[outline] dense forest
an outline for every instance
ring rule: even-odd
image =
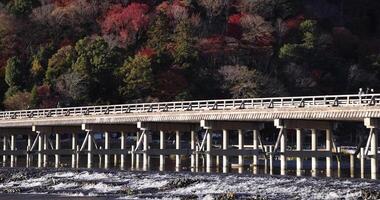
[[[0,100],[2,109],[45,108],[49,107],[142,102],[219,98],[226,98],[357,93],[359,87],[380,89],[380,1],[374,0],[168,0],[0,0]]]

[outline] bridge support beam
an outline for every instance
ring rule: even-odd
[[[326,129],[326,151],[331,152],[332,152],[332,136],[331,129],[327,128],[329,129]],[[330,155],[326,157],[326,175],[327,177],[331,177],[332,163],[332,156]]]
[[[135,153],[135,158],[136,160],[135,165],[135,169],[140,169],[140,155],[139,153]],[[141,134],[138,130],[136,133],[136,148],[138,144],[138,140],[139,141],[141,137]]]
[[[120,140],[120,145],[122,152],[120,156],[120,167],[123,171],[125,168],[125,139],[126,133],[123,131],[121,131]]]
[[[180,150],[181,148],[181,133],[180,131],[176,131],[176,143],[175,141],[176,146],[176,150]],[[181,165],[181,156],[180,154],[176,154],[176,171],[180,171]]]
[[[165,132],[161,130],[160,131],[160,150],[164,150],[166,147]],[[162,154],[158,157],[160,157],[160,162],[159,169],[160,171],[164,171],[165,169],[165,156],[166,155]]]
[[[15,135],[13,134],[11,134],[10,139],[10,149],[12,152],[10,158],[11,156],[10,161],[10,166],[11,168],[15,167],[16,162],[15,164],[15,162],[17,158],[16,157],[14,154],[15,148]]]
[[[297,161],[297,169],[302,168],[302,158],[300,158],[301,152],[305,153],[304,157],[311,154],[311,164],[312,176],[316,175],[318,164],[318,157],[321,157],[317,153],[318,151],[317,144],[317,130],[326,130],[326,155],[327,153],[326,160],[326,169],[331,169],[331,156],[332,150],[331,146],[332,140],[331,141],[332,135],[331,131],[333,124],[332,122],[324,121],[299,120],[287,120],[277,119],[273,122],[277,128],[283,128],[283,132],[282,136],[286,134],[286,129],[296,129],[297,149],[296,151],[292,151],[286,152],[286,147],[282,146],[284,138],[279,138],[280,141],[281,155],[280,156],[282,161],[284,160],[282,154],[289,154],[294,156],[294,153],[296,153]],[[300,129],[307,129],[311,130],[311,150],[310,154],[302,150],[302,133]],[[284,166],[282,163],[281,165],[283,168]]]
[[[197,136],[198,136],[194,130],[191,130],[190,132],[191,136],[190,134],[191,140],[190,147],[192,152],[191,157],[190,165],[191,169],[191,171],[196,171],[194,170],[196,167],[196,146]]]
[[[258,149],[258,130],[253,130],[253,149],[256,150]],[[258,164],[258,157],[257,155],[253,155],[253,160],[252,164],[255,169]]]
[[[72,151],[71,160],[71,166],[72,168],[76,168],[77,167],[76,162],[77,159],[79,159],[79,157],[76,157],[77,143],[77,133],[72,133],[71,136],[71,145],[72,143],[71,147]]]
[[[317,131],[316,129],[312,129],[311,132],[311,151],[317,151],[317,147],[318,141]],[[316,174],[318,166],[318,157],[314,156],[311,159],[311,170],[312,176],[316,176]]]
[[[298,151],[302,151],[303,149],[303,140],[302,136],[301,129],[296,129],[296,150]],[[296,160],[296,172],[297,176],[301,176],[302,175],[303,165],[303,158],[301,157],[297,157]]]
[[[223,130],[223,138],[222,147],[223,151],[228,151],[228,130],[238,130],[238,149],[244,152],[244,130],[260,130],[264,128],[264,124],[256,122],[236,121],[237,122],[231,121],[221,121],[201,120],[200,125],[202,128],[206,129],[208,134],[206,138],[206,147],[210,147],[210,149],[206,148],[206,152],[211,152],[211,141],[212,136],[210,135],[212,131],[210,130]],[[244,163],[244,155],[238,155],[238,163],[239,171],[242,172]],[[208,168],[211,173],[212,159],[212,155],[206,153],[206,164],[211,167],[206,167],[206,172]],[[228,157],[227,155],[223,155],[223,168],[229,166]],[[257,140],[257,134],[256,137]],[[207,145],[210,144],[210,146]],[[228,170],[223,170],[226,171]]]
[[[105,131],[107,132],[104,132],[104,148],[107,152],[110,149],[109,144],[109,132]],[[105,153],[104,156],[104,168],[107,169],[109,168],[110,155],[107,153]]]
[[[223,130],[223,134],[222,138],[223,138],[222,144],[222,148],[225,152],[228,148],[229,142],[229,137],[228,130],[224,129]],[[223,167],[222,165],[223,169],[223,173],[228,173],[230,167],[229,162],[229,157],[227,155],[223,155]]]
[[[92,152],[93,148],[93,140],[92,142],[93,138],[92,140],[93,135],[91,131],[89,131],[88,136],[87,144],[88,146],[87,161],[87,168],[92,168],[93,156]]]
[[[27,168],[31,167],[31,156],[30,152],[32,144],[31,134],[28,134],[27,137],[27,147],[26,162],[26,166]]]
[[[3,151],[6,152],[7,150],[7,146],[8,140],[7,136],[3,136]],[[7,155],[3,155],[3,167],[6,167],[7,159]]]
[[[55,149],[56,151],[60,150],[61,142],[60,137],[61,139],[61,135],[57,132],[56,134],[55,132]],[[60,154],[57,152],[55,155],[55,168],[59,168],[60,164]]]
[[[372,131],[370,131],[369,140],[369,154],[371,162],[371,178],[373,179],[377,179],[378,167],[378,151],[377,153],[378,145],[378,130],[380,127],[380,119],[369,118],[365,118],[364,121],[364,125]]]
[[[150,158],[147,152],[149,148],[149,138],[150,132],[146,131],[144,135],[143,133],[143,153],[144,151],[143,156],[143,170],[145,171],[149,170],[150,164]]]
[[[239,129],[238,130],[238,148],[239,150],[243,150],[244,148],[244,134],[243,130]],[[243,155],[239,155],[238,158],[238,163],[239,167],[243,167],[244,165],[244,159]]]

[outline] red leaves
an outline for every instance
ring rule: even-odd
[[[228,20],[227,35],[233,37],[237,39],[241,39],[242,35],[242,28],[240,23],[242,22],[240,21],[243,15],[244,14],[239,13],[237,14],[236,14],[229,16]]]
[[[143,56],[150,59],[151,58],[153,58],[156,54],[156,53],[153,49],[149,48],[144,48],[140,50],[137,54],[137,55],[142,56]]]
[[[304,20],[305,19],[303,15],[298,15],[298,16],[288,19],[285,22],[286,28],[289,30],[294,29],[298,29],[299,26]]]
[[[140,32],[146,29],[149,22],[149,15],[148,17],[149,6],[145,4],[135,3],[131,3],[129,6],[125,7],[119,4],[114,6],[108,11],[102,24],[101,25],[103,34],[112,35],[118,38],[119,42],[125,43],[129,43],[133,42],[138,36]]]

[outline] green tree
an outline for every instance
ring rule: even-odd
[[[26,16],[30,14],[34,6],[38,5],[39,2],[36,0],[12,0],[8,2],[7,7],[8,11],[14,15],[19,16]]]
[[[174,63],[176,67],[176,68],[183,69],[189,68],[189,67],[192,63],[196,62],[198,58],[198,54],[194,46],[195,42],[195,41],[192,34],[191,24],[187,21],[186,20],[181,22],[176,26],[175,31],[173,42],[174,42],[174,49],[173,53]]]
[[[165,13],[159,12],[157,15],[156,19],[150,27],[149,27],[147,35],[148,35],[147,46],[154,49],[158,55],[166,52],[168,43],[170,42],[171,31],[170,28],[170,23],[169,19]]]
[[[48,65],[45,76],[45,81],[50,84],[53,85],[61,74],[63,74],[69,70],[77,59],[77,54],[75,50],[72,46],[65,46],[58,50],[48,61]]]
[[[37,88],[37,87],[38,86],[34,85],[31,91],[31,93],[30,108],[38,108],[38,107],[40,103],[40,99],[38,95]]]
[[[117,81],[109,81],[115,79],[115,71],[121,64],[121,57],[118,52],[114,49],[110,48],[107,42],[103,38],[99,37],[92,38],[88,37],[80,40],[76,43],[75,47],[78,57],[76,61],[73,66],[73,70],[89,78],[90,98],[96,101],[107,102],[111,102],[116,100],[115,96],[115,92],[114,88],[116,88]]]
[[[153,75],[152,71],[151,60],[145,56],[136,55],[135,57],[131,57],[127,59],[127,60],[123,66],[120,71],[120,75],[122,78],[122,84],[119,89],[120,93],[129,100],[137,99],[141,99],[147,96],[151,92],[153,84]]]
[[[22,88],[24,79],[23,69],[23,65],[20,60],[16,57],[12,57],[8,59],[5,69],[5,81],[9,87],[6,96],[10,96],[11,95],[15,92]]]

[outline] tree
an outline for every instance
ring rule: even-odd
[[[177,25],[175,29],[175,33],[173,41],[174,43],[174,48],[172,54],[172,55],[174,59],[174,67],[180,69],[185,69],[190,67],[192,63],[196,62],[198,58],[198,54],[194,46],[195,41],[194,41],[191,30],[191,26],[189,22],[187,21],[183,21],[178,24]]]
[[[276,79],[272,77],[268,77],[255,69],[250,69],[246,66],[224,66],[219,69],[219,73],[221,76],[223,82],[222,87],[234,98],[253,98],[258,97],[277,96],[286,94],[285,87]]]
[[[34,108],[34,109],[39,107],[40,101],[41,101],[38,95],[37,91],[37,87],[35,84],[32,89],[31,93],[30,108]]]
[[[107,42],[103,38],[99,37],[89,38],[91,37],[87,37],[80,40],[76,43],[75,47],[78,57],[73,66],[72,65],[73,70],[89,78],[88,80],[90,85],[90,98],[95,101],[99,100],[105,102],[117,100],[113,97],[115,96],[116,81],[109,81],[115,79],[114,73],[117,68],[121,65],[121,57],[117,51],[109,46]]]
[[[6,97],[6,98],[3,103],[4,103],[4,105],[7,110],[24,110],[29,108],[31,98],[31,94],[28,92],[21,92],[19,91],[14,94],[10,96]]]
[[[153,75],[152,71],[151,61],[148,57],[140,55],[136,55],[135,57],[131,57],[127,59],[127,60],[123,66],[120,71],[120,75],[122,78],[123,82],[119,89],[120,93],[127,99],[129,100],[142,99],[148,96],[151,92],[153,84]]]
[[[75,71],[70,71],[63,74],[57,79],[56,89],[55,87],[55,89],[59,95],[59,101],[64,103],[66,105],[81,105],[85,104],[90,101],[90,92],[89,88],[90,84],[88,76]]]
[[[5,68],[6,69],[5,74],[5,81],[8,85],[8,86],[13,89],[20,88],[18,89],[22,88],[23,84],[24,77],[23,70],[23,65],[20,60],[16,57],[13,57],[8,59],[7,64]]]
[[[261,16],[247,14],[242,16],[241,21],[241,25],[243,29],[243,38],[244,40],[255,44],[259,46],[268,46],[272,43],[273,39],[272,34],[274,30],[270,23],[265,21]]]
[[[45,80],[45,81],[53,86],[57,79],[61,74],[63,74],[69,70],[75,62],[77,58],[77,54],[75,50],[72,46],[65,46],[58,50],[48,61],[48,66],[46,71]]]
[[[8,11],[14,15],[19,16],[26,16],[30,14],[34,6],[38,5],[39,2],[36,0],[12,0],[8,2],[7,7]]]
[[[108,37],[115,41],[123,46],[133,44],[141,38],[143,33],[146,29],[148,25],[149,21],[149,17],[148,13],[149,9],[148,5],[144,4],[136,3],[132,3],[126,7],[119,4],[112,7],[106,14],[101,24],[102,31],[103,35]]]

